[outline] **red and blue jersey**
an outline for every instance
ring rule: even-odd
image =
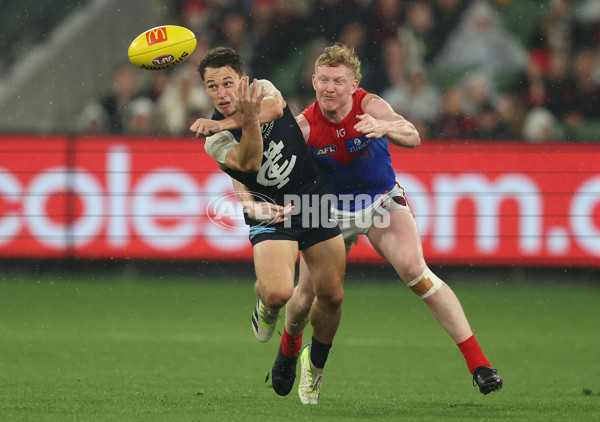
[[[391,189],[396,181],[396,177],[392,166],[387,137],[375,138],[367,138],[365,134],[355,130],[354,126],[360,121],[355,117],[364,113],[361,106],[362,101],[368,92],[361,88],[353,96],[353,107],[349,114],[339,123],[329,121],[324,116],[318,102],[313,103],[302,112],[310,125],[310,135],[307,143],[311,153],[316,160],[318,166],[324,175],[330,192],[338,197],[338,208],[347,211],[358,211],[369,205],[374,200],[375,196]]]

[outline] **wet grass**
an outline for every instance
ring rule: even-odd
[[[257,343],[251,332],[249,316],[254,304],[253,280],[234,282],[218,279],[203,279],[196,282],[176,280],[128,280],[121,277],[92,281],[85,279],[22,278],[0,282],[0,420],[13,421],[318,421],[529,420],[592,420],[600,418],[600,285],[548,284],[452,284],[489,359],[506,381],[503,391],[483,397],[473,385],[461,354],[416,296],[395,282],[347,282],[343,319],[326,368],[319,406],[301,406],[294,389],[288,397],[278,397],[265,379],[277,351],[277,338],[266,344]]]

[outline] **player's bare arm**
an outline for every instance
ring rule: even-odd
[[[258,89],[258,84],[254,83],[252,87],[249,86],[249,78],[245,74],[241,79],[238,87],[237,108],[236,114],[240,114],[242,122],[242,135],[239,143],[232,146],[229,150],[225,159],[225,165],[230,168],[244,172],[255,172],[260,170],[263,154],[263,141],[259,119],[262,103],[265,93]]]
[[[308,142],[310,135],[310,125],[308,121],[306,119],[303,114],[300,114],[295,117],[295,119],[303,135],[305,142],[309,143]]]
[[[395,112],[389,104],[378,96],[373,94],[369,94],[362,100],[362,107],[364,114],[356,116],[359,122],[354,126],[356,130],[360,131],[366,134],[368,138],[378,138],[384,136],[396,145],[408,148],[413,148],[420,145],[420,136],[414,125]]]
[[[256,78],[252,85],[263,91],[264,95],[261,105],[261,110],[258,116],[259,122],[261,125],[272,121],[282,117],[286,103],[281,94],[270,81],[262,79],[257,81]],[[221,121],[221,130],[227,130],[242,128],[242,117],[237,113],[234,114]]]
[[[283,116],[283,111],[286,105],[286,103],[281,94],[270,81],[262,79],[252,84],[257,84],[258,88],[262,89],[265,94],[261,106],[261,110],[259,116],[259,121],[261,125],[279,118]],[[196,120],[189,129],[199,138],[206,136],[211,136],[215,134],[226,130],[239,129],[242,127],[242,116],[238,112],[219,121],[201,118]]]
[[[254,196],[249,191],[247,187],[239,181],[232,179],[235,193],[246,214],[253,220],[264,222],[271,224],[275,224],[283,222],[287,220],[287,216],[294,208],[290,203],[284,207],[270,202],[256,202]]]
[[[208,119],[200,118],[195,121],[190,128],[190,131],[195,132],[197,138],[201,138],[214,135],[214,134],[222,132],[223,130],[219,121]]]

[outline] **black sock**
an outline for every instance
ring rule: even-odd
[[[329,352],[333,344],[326,344],[320,343],[313,335],[312,339],[311,352],[311,361],[315,367],[320,368],[324,368],[325,363],[328,357]]]

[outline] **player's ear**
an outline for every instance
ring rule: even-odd
[[[355,79],[352,84],[352,94],[354,94],[357,90],[359,86],[359,82],[358,79]]]

